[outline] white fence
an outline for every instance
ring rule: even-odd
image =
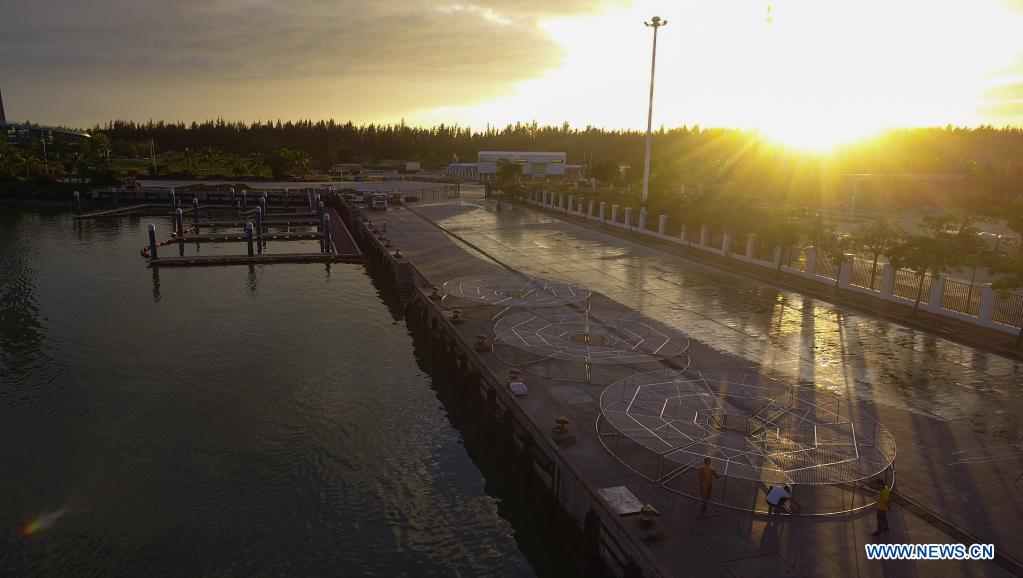
[[[707,252],[832,286],[837,282],[840,289],[871,296],[886,301],[912,306],[920,294],[920,308],[936,314],[957,319],[980,326],[1014,334],[1023,326],[1023,295],[1011,294],[1002,298],[989,284],[975,285],[939,276],[934,278],[927,275],[922,279],[910,270],[897,270],[889,264],[880,264],[875,268],[872,263],[851,257],[837,268],[812,247],[783,252],[781,248],[775,248],[767,253],[770,259],[763,259],[764,254],[754,233],[735,240],[728,234],[712,234],[711,228],[705,225],[689,232],[683,225],[676,234],[668,234],[668,215],[659,215],[653,229],[644,211],[634,217],[632,208],[593,202],[554,192],[536,192],[527,197],[519,197],[521,202],[544,208]]]

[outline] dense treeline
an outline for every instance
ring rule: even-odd
[[[224,155],[269,157],[282,149],[303,151],[311,168],[324,170],[336,162],[376,163],[388,159],[415,160],[435,169],[457,159],[472,162],[479,150],[565,150],[571,163],[586,164],[589,175],[603,181],[637,182],[642,161],[644,135],[640,132],[525,124],[476,131],[458,126],[361,125],[322,121],[232,123],[218,120],[188,124],[180,123],[115,121],[94,130],[109,137],[114,156],[148,157],[151,142],[158,153],[215,150]],[[755,188],[769,198],[794,197],[815,205],[814,195],[835,193],[844,173],[947,173],[967,175],[1006,192],[1019,191],[1023,181],[1023,128],[922,128],[890,131],[866,143],[841,147],[828,156],[810,155],[775,145],[749,131],[684,127],[659,131],[655,134],[651,189],[660,192],[681,191],[681,187],[715,187],[727,183],[742,188]],[[620,164],[632,167],[631,173],[617,175]]]

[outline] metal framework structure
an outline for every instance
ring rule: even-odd
[[[508,365],[527,369],[542,367],[548,378],[554,370],[572,374],[571,366],[584,369],[585,375],[577,381],[592,382],[593,374],[592,368],[596,365],[613,365],[634,367],[633,371],[642,371],[644,364],[656,363],[659,368],[667,359],[682,358],[674,365],[680,369],[688,366],[688,359],[685,355],[690,340],[677,329],[659,322],[636,316],[613,313],[595,313],[587,309],[579,312],[559,310],[534,312],[528,311],[513,314],[503,318],[495,326],[493,349],[496,356]]]
[[[787,484],[800,489],[804,513],[822,515],[849,512],[869,505],[864,480],[893,476],[896,447],[891,432],[870,415],[843,399],[811,387],[788,386],[762,376],[749,374],[708,374],[697,371],[660,370],[636,374],[611,384],[601,395],[597,431],[602,444],[630,469],[672,491],[696,498],[697,488],[681,474],[701,467],[705,458],[712,458],[715,469],[725,478],[715,503],[744,510],[764,511],[766,504],[757,496],[773,486]]]
[[[591,296],[591,291],[577,284],[536,277],[509,275],[505,276],[478,277],[472,276],[454,278],[443,285],[447,297],[501,307],[542,308],[568,305],[584,301]]]

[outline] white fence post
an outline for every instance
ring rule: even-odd
[[[680,232],[680,241],[685,244],[689,245],[687,234],[687,230],[685,225],[684,223],[681,227]]]
[[[773,251],[772,266],[776,271],[780,269],[782,259],[783,251],[781,247],[775,247]]]
[[[570,195],[568,198],[568,211],[569,213],[573,212],[574,202],[574,195]]]
[[[631,230],[632,226],[631,224],[631,220],[632,208],[627,206],[624,210],[624,228]]]
[[[981,292],[979,309],[978,314],[978,320],[982,323],[986,323],[991,322],[996,301],[997,295],[989,282],[981,286]]]
[[[928,294],[927,305],[928,309],[935,311],[939,311],[941,308],[941,302],[944,290],[945,278],[943,275],[937,275],[932,277],[929,295]]]
[[[599,222],[602,224],[606,223],[605,212],[606,202],[599,202]]]
[[[811,279],[815,278],[816,261],[817,251],[815,247],[808,247],[804,249],[806,255],[804,276]]]
[[[700,225],[700,238],[699,243],[701,247],[706,247],[709,242],[709,236],[710,232],[708,227],[705,225]]]
[[[721,254],[727,256],[730,254],[731,250],[732,239],[730,234],[724,233],[722,237],[722,241]]]
[[[840,288],[846,289],[850,287],[850,283],[853,261],[855,259],[855,255],[850,254],[846,254],[844,262],[841,265],[838,275],[838,284]]]
[[[617,223],[617,221],[619,205],[615,204],[611,206],[611,216],[610,220],[612,224]]]
[[[666,230],[666,226],[668,215],[659,215],[658,228],[658,234],[663,236]]]
[[[883,269],[882,276],[881,297],[884,299],[891,299],[895,277],[895,268],[889,263],[885,263]]]
[[[756,246],[758,238],[757,234],[753,233],[749,233],[747,236],[746,257],[753,262],[757,257]]]
[[[638,227],[639,231],[644,231],[646,228],[647,212],[645,207],[641,207],[639,214]]]

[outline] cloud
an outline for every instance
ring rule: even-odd
[[[62,101],[52,92],[74,90],[92,111],[90,121],[126,116],[123,111],[143,110],[135,102],[124,106],[124,96],[147,97],[145,118],[167,116],[169,110],[183,120],[235,110],[228,118],[330,116],[332,102],[339,118],[347,118],[346,110],[361,110],[370,117],[383,114],[383,108],[354,100],[357,96],[372,97],[388,102],[390,116],[425,107],[478,102],[506,91],[517,82],[541,75],[559,63],[561,50],[538,24],[542,19],[601,10],[607,3],[581,1],[497,0],[377,0],[369,2],[350,0],[166,0],[94,0],[87,2],[64,0],[40,0],[5,6],[0,29],[0,75],[13,109],[25,111],[15,118],[78,116],[75,112],[49,113],[46,107]],[[272,93],[276,102],[226,107],[216,102],[195,102],[187,94],[201,94],[211,99],[244,96],[245,88]],[[109,95],[107,110],[95,106],[98,93]],[[334,95],[313,97],[296,93],[313,90]],[[183,100],[196,105],[190,113],[181,106]]]

